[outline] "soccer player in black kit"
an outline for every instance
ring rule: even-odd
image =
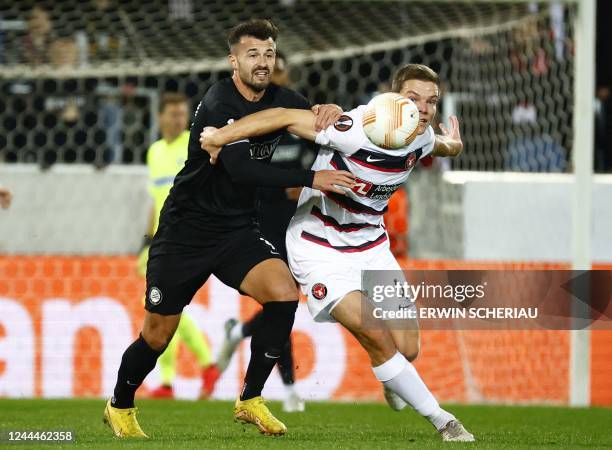
[[[270,75],[274,67],[277,28],[268,20],[250,20],[234,27],[228,37],[233,75],[212,85],[198,106],[191,128],[187,161],[178,175],[161,212],[159,226],[151,244],[147,269],[146,310],[143,328],[138,338],[124,351],[113,396],[107,403],[103,417],[117,437],[147,437],[138,424],[134,402],[135,392],[150,371],[174,334],[182,311],[196,292],[212,274],[226,284],[253,298],[263,305],[261,324],[255,331],[251,343],[251,356],[242,390],[234,409],[235,419],[256,425],[263,434],[280,435],[286,432],[286,426],[273,416],[264,403],[261,392],[289,337],[298,303],[298,292],[290,271],[274,247],[261,234],[255,222],[255,186],[286,187],[308,186],[321,190],[343,193],[342,187],[353,187],[353,177],[349,172],[275,168],[268,163],[285,129],[258,138],[232,143],[219,153],[216,165],[211,165],[208,154],[200,149],[199,134],[207,126],[219,128],[248,114],[274,107],[309,109],[309,104],[302,96],[290,90],[270,84]],[[320,112],[322,128],[334,122],[340,113],[330,106]]]
[[[285,240],[288,225],[297,207],[297,203],[302,188],[259,187],[257,198],[257,218],[260,229],[265,238],[270,241],[285,261],[287,261],[287,254]],[[290,169],[301,168],[309,168],[318,154],[318,145],[312,142],[287,133],[281,139],[271,161],[274,166]],[[241,323],[235,318],[228,319],[225,324],[226,338],[218,355],[216,366],[222,373],[228,366],[234,353],[243,339],[251,336],[262,321],[264,311],[260,311],[246,321]],[[291,339],[288,339],[277,363],[277,367],[283,383],[285,394],[282,404],[283,412],[304,412],[305,404],[295,388],[295,378]],[[271,82],[279,86],[287,87],[289,83],[289,71],[286,58],[281,52],[277,51],[275,67],[271,77]]]

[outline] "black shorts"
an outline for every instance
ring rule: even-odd
[[[200,241],[202,245],[195,246],[159,244],[153,241],[149,254],[146,279],[147,280],[145,310],[163,315],[179,314],[212,274],[227,285],[239,291],[240,285],[249,271],[262,261],[272,258],[282,259],[272,244],[265,240],[257,227],[250,226],[241,229],[214,234],[207,238],[202,236]],[[165,232],[172,233],[172,229]]]

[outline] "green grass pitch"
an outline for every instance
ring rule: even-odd
[[[394,412],[383,404],[309,402],[305,413],[283,414],[278,403],[271,402],[271,410],[288,425],[288,434],[282,437],[261,436],[254,427],[234,423],[232,416],[232,403],[219,401],[201,402],[159,400],[138,400],[140,425],[151,438],[147,440],[117,440],[102,422],[103,400],[32,400],[0,399],[0,432],[11,430],[73,430],[76,434],[77,444],[36,444],[32,443],[10,446],[16,448],[158,449],[167,448],[176,450],[191,449],[365,449],[446,448],[453,447],[523,449],[546,448],[612,448],[612,408],[590,408],[483,406],[448,405],[448,409],[456,415],[476,437],[478,442],[474,444],[461,443],[443,444],[430,425],[412,411]],[[6,442],[0,442],[0,447],[9,448]]]

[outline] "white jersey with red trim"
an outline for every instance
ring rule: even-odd
[[[335,124],[320,132],[315,141],[322,146],[312,167],[313,170],[347,170],[356,176],[357,182],[354,188],[345,195],[304,188],[300,197],[297,210],[289,226],[288,232],[297,237],[343,252],[360,252],[387,242],[387,234],[384,227],[383,215],[387,210],[389,198],[407,179],[416,162],[433,151],[435,136],[431,126],[408,146],[400,149],[388,150],[379,147],[370,142],[363,131],[362,120],[365,106],[360,106],[341,116]]]

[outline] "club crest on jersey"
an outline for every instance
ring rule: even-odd
[[[341,115],[337,121],[335,122],[334,127],[337,130],[341,132],[345,132],[349,130],[352,126],[353,125],[353,121],[351,117],[347,115]]]
[[[327,287],[322,283],[317,283],[312,286],[311,290],[313,297],[317,299],[318,300],[323,300],[327,295]]]
[[[417,160],[416,152],[412,152],[414,153],[410,153],[406,159],[406,169],[410,169],[416,164]]]
[[[163,297],[160,289],[156,287],[152,287],[149,293],[149,299],[150,303],[154,305],[159,305],[157,304],[161,303]]]

